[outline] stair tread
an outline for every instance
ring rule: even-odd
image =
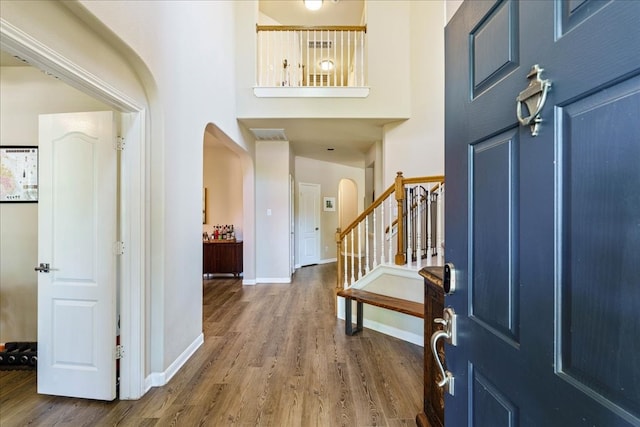
[[[367,291],[365,290],[349,288],[338,291],[336,295],[368,304],[395,311],[421,318],[424,318],[424,304],[399,298],[389,296]]]

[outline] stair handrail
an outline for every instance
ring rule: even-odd
[[[337,273],[336,288],[340,290],[350,286],[357,279],[361,278],[363,273],[362,262],[361,227],[364,222],[365,230],[365,243],[366,247],[365,254],[366,258],[364,270],[364,274],[369,273],[369,249],[368,245],[369,223],[368,219],[373,214],[374,232],[375,236],[376,221],[375,216],[376,209],[381,208],[384,216],[384,202],[390,199],[393,194],[396,201],[397,214],[395,218],[385,230],[385,234],[391,238],[391,226],[396,228],[397,249],[392,262],[397,265],[403,265],[407,263],[404,238],[404,220],[399,222],[397,218],[406,218],[405,210],[411,213],[415,206],[406,207],[405,194],[405,188],[409,185],[415,185],[433,183],[437,185],[430,187],[429,192],[442,191],[445,177],[442,175],[404,178],[402,171],[397,173],[394,183],[390,186],[367,207],[344,229],[337,228],[335,235],[337,254]],[[348,236],[351,236],[351,270],[352,274],[350,282],[345,272],[348,266],[346,249]],[[355,275],[355,268],[354,233],[357,229],[358,235],[358,276]],[[373,266],[377,265],[376,247],[374,242]],[[384,260],[384,247],[381,247],[381,260]],[[389,208],[389,214],[393,211]],[[389,253],[391,260],[391,248]]]

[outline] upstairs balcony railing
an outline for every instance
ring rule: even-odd
[[[444,247],[444,176],[405,178],[398,172],[395,182],[344,230],[338,229],[336,233],[337,251],[337,289],[349,288],[379,265],[399,265],[418,270],[425,266],[443,265]]]
[[[365,50],[366,26],[319,26],[315,27],[295,26],[273,26],[257,25],[257,58],[256,87],[366,87]]]

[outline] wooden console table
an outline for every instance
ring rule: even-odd
[[[424,390],[423,411],[417,415],[416,422],[419,427],[444,427],[444,389],[436,385],[436,380],[440,378],[430,347],[430,339],[433,333],[442,327],[432,321],[443,316],[444,302],[444,291],[442,285],[443,267],[424,267],[419,273],[424,279],[425,296],[424,302]],[[441,339],[437,346],[441,359],[444,360],[444,343]]]
[[[237,276],[243,272],[243,241],[215,240],[203,242],[203,274],[215,274],[230,273]]]

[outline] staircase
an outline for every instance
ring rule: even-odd
[[[345,332],[350,335],[357,333],[364,326],[423,346],[424,289],[422,279],[418,272],[422,267],[442,265],[444,253],[444,176],[405,178],[399,171],[394,183],[345,229],[336,231],[337,251],[338,255],[336,288],[338,317],[351,318],[351,304],[345,304],[345,301],[355,302],[357,309],[355,331],[351,321],[345,321]],[[364,316],[364,305],[370,306]]]

